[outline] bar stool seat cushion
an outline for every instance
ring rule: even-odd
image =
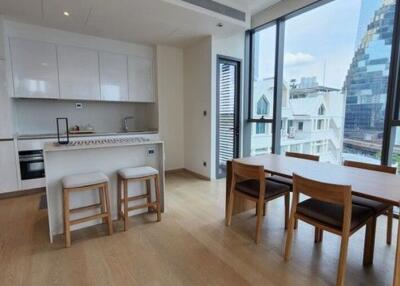
[[[302,202],[297,205],[297,212],[302,215],[311,219],[340,230],[342,229],[344,207],[338,204],[330,203],[311,198],[306,200]],[[351,225],[350,228],[352,230],[365,223],[370,217],[374,215],[373,211],[371,209],[353,204],[352,207]]]
[[[124,168],[119,170],[118,173],[122,178],[127,179],[135,179],[150,176],[156,175],[158,174],[158,170],[154,168],[148,166],[144,166],[142,167],[138,167]]]
[[[62,182],[64,188],[76,188],[105,183],[109,181],[108,177],[104,174],[100,172],[90,172],[92,173],[87,173],[81,174],[71,175],[63,177]]]

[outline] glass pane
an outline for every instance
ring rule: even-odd
[[[259,155],[270,153],[272,152],[272,124],[270,123],[256,122],[258,123],[251,123],[251,152],[250,156],[254,156]]]
[[[395,8],[395,0],[336,0],[287,20],[285,28],[284,77],[282,100],[282,130],[281,151],[293,151],[320,155],[321,161],[340,163],[345,159],[375,163],[380,163],[388,79]]]
[[[254,50],[253,53],[253,87],[252,110],[252,118],[261,118],[272,119],[273,115],[273,104],[275,68],[275,53],[276,31],[276,26],[274,25],[258,31],[254,34],[253,41]]]
[[[399,166],[400,168],[400,127],[394,127],[392,131],[392,135],[394,138],[393,147],[391,155],[391,165],[398,168],[396,172],[400,173]]]

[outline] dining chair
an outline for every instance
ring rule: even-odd
[[[289,195],[290,189],[287,185],[265,180],[264,166],[250,165],[241,163],[234,160],[232,162],[232,172],[230,188],[228,200],[228,208],[226,216],[226,225],[231,226],[234,201],[236,195],[241,196],[246,199],[256,202],[257,215],[256,228],[255,242],[258,243],[260,239],[261,228],[263,221],[263,209],[264,203],[284,196],[285,202],[285,230],[288,225],[290,196]]]
[[[309,160],[314,161],[319,161],[319,158],[320,159],[318,155],[314,155],[295,152],[287,152],[286,151],[285,156],[290,157]],[[277,175],[273,175],[267,178],[267,179],[275,182],[285,184],[289,186],[292,191],[293,186],[293,182],[292,178],[289,178]],[[316,228],[315,231],[315,242],[319,242],[322,238],[322,231]],[[298,223],[296,219],[295,224],[295,229],[297,229],[297,227]]]
[[[393,206],[383,203],[365,198],[356,196],[353,196],[352,203],[362,206],[367,207],[373,210],[376,216],[375,220],[375,224],[377,217],[383,214],[387,214],[387,244],[390,245],[392,237],[393,212]],[[364,169],[392,174],[397,174],[397,168],[389,166],[372,164],[346,160],[343,163],[345,166]],[[375,225],[374,226],[373,235],[375,235]]]
[[[327,231],[341,236],[341,242],[339,263],[338,267],[336,285],[344,285],[346,266],[347,253],[349,237],[365,225],[367,226],[364,245],[364,257],[371,251],[371,238],[370,233],[373,226],[374,214],[371,209],[357,205],[352,204],[352,199],[351,186],[330,184],[312,180],[293,174],[293,196],[291,212],[285,247],[284,257],[287,262],[290,257],[295,219],[299,219],[314,226],[319,229]],[[304,194],[310,198],[299,203],[299,194]]]

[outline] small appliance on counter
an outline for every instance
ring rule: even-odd
[[[87,125],[83,127],[83,128],[77,125],[76,125],[69,129],[69,134],[73,135],[80,134],[91,134],[95,133],[94,127],[92,125],[88,124]]]

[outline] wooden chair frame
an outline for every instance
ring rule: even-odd
[[[109,196],[108,191],[108,182],[103,183],[85,186],[74,188],[63,188],[63,201],[64,223],[65,247],[71,247],[71,226],[77,224],[101,218],[103,223],[107,223],[108,227],[108,232],[110,236],[113,232],[111,213]],[[69,194],[73,192],[92,191],[96,189],[98,189],[100,202],[98,203],[86,206],[70,209],[69,200]],[[70,214],[77,213],[89,210],[97,209],[100,208],[101,212],[97,214],[77,219],[70,221]]]
[[[396,174],[397,172],[397,168],[389,166],[372,164],[353,161],[347,160],[346,159],[343,163],[344,167],[345,166],[364,169],[374,171],[382,172],[392,174]],[[387,235],[386,233],[387,238],[386,241],[388,245],[390,245],[392,240],[393,215],[393,206],[387,206],[389,207],[376,214],[375,220],[375,224],[376,226],[376,221],[379,216],[383,214],[387,214]],[[374,241],[375,239],[375,228],[373,231]]]
[[[117,194],[118,216],[119,221],[122,218],[124,222],[124,231],[127,231],[128,225],[129,211],[146,208],[147,208],[149,213],[154,210],[157,212],[157,222],[161,221],[161,198],[160,193],[159,178],[158,174],[136,178],[128,179],[130,178],[124,178],[118,174],[117,177]],[[129,182],[143,182],[144,180],[146,183],[146,194],[135,196],[128,197],[128,186]],[[142,199],[146,199],[147,201],[145,204],[129,207],[128,202]],[[151,189],[151,180],[154,180],[155,188],[156,201],[152,202]]]
[[[371,249],[373,253],[372,234],[374,221],[373,217],[369,218],[366,222],[351,230],[352,200],[351,186],[329,184],[311,180],[305,178],[294,174],[293,177],[293,198],[288,230],[285,245],[284,258],[287,262],[290,258],[295,220],[298,219],[302,220],[314,226],[319,230],[325,230],[341,236],[341,242],[339,263],[338,268],[336,285],[344,285],[349,237],[366,224],[367,226],[365,237],[364,252],[364,261],[371,259]],[[297,206],[299,202],[299,194],[301,193],[321,201],[343,205],[344,211],[342,229],[338,229],[321,223],[320,221],[309,218],[297,212]]]
[[[263,166],[259,166],[243,164],[233,160],[232,163],[232,174],[231,179],[230,190],[227,213],[226,218],[226,225],[229,226],[231,225],[234,201],[236,195],[241,196],[248,200],[254,201],[256,204],[256,217],[257,215],[255,242],[259,243],[260,239],[261,229],[265,212],[265,208],[266,202],[273,200],[282,196],[285,196],[285,229],[288,225],[289,211],[289,204],[290,202],[289,191],[285,194],[280,194],[267,199],[269,200],[265,202],[265,175]],[[259,196],[256,198],[238,191],[235,187],[238,182],[250,179],[258,180],[260,183]]]

